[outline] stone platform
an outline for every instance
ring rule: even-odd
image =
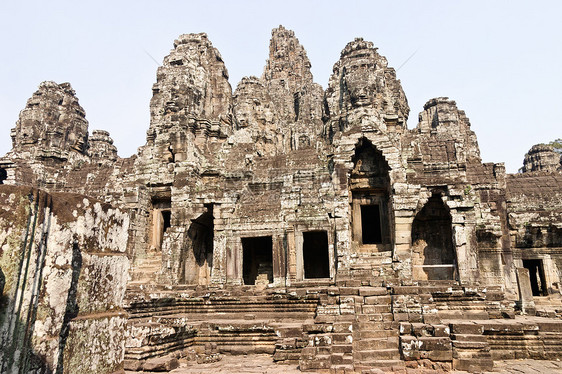
[[[179,367],[168,372],[174,374],[206,374],[210,373],[219,374],[296,374],[301,373],[297,365],[292,364],[286,365],[277,364],[267,355],[245,355],[241,356],[225,356],[218,362],[199,364],[185,360],[180,360]],[[483,373],[528,374],[546,373],[551,374],[562,373],[562,362],[554,360],[503,360],[495,362],[493,371]],[[435,369],[425,368],[404,368],[394,371],[395,373],[414,374],[434,373],[444,372]],[[451,371],[450,374],[462,374],[468,372],[462,371]],[[374,369],[366,372],[369,373],[380,373],[379,369]],[[135,374],[141,372],[130,371],[126,371],[125,374]],[[316,372],[309,372],[313,374]]]

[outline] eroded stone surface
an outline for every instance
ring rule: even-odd
[[[12,133],[13,152],[26,152],[26,157],[50,157],[66,159],[74,152],[81,154],[86,153],[88,131],[88,123],[85,118],[85,112],[78,102],[74,91],[69,83],[58,84],[48,81],[41,84],[38,89],[28,101],[24,110],[20,113],[20,117]]]
[[[523,166],[521,170],[523,173],[537,171],[554,171],[562,169],[561,160],[561,156],[559,153],[555,152],[552,146],[544,144],[537,144],[532,147],[524,157]]]
[[[0,160],[0,183],[41,187],[53,198],[51,228],[59,234],[49,237],[48,247],[58,252],[39,267],[47,294],[40,300],[33,330],[40,362],[54,369],[62,356],[67,373],[85,370],[79,355],[92,355],[97,374],[118,368],[172,370],[166,363],[192,356],[209,364],[203,370],[224,370],[222,364],[209,363],[222,355],[268,353],[275,362],[297,365],[304,371],[362,372],[424,370],[490,370],[494,359],[510,357],[555,359],[562,348],[561,256],[562,176],[552,149],[535,145],[526,157],[523,174],[507,175],[503,164],[483,163],[470,121],[456,102],[443,96],[426,101],[415,129],[405,128],[410,109],[396,73],[372,42],[357,38],[344,47],[325,91],[313,80],[306,51],[293,32],[281,26],[273,30],[264,74],[243,78],[232,93],[225,62],[204,33],[181,35],[157,72],[150,108],[151,119],[146,142],[132,158],[120,158],[108,132],[96,129],[89,138],[86,117],[70,84],[43,83],[26,105],[13,131],[13,149]],[[6,195],[0,218],[16,209],[20,217],[0,231],[4,276],[15,267],[29,202],[21,195]],[[81,349],[60,352],[57,337],[70,320],[68,341]],[[3,296],[14,291],[13,275],[5,276]],[[522,321],[521,313],[535,313],[546,320]],[[67,303],[73,279],[77,285],[73,303]],[[124,254],[133,265],[127,274]],[[258,371],[261,363],[245,363]],[[282,370],[269,364],[262,370]],[[517,274],[530,274],[520,283]],[[120,309],[129,313],[126,323]]]
[[[129,217],[126,213],[95,200],[83,196],[57,193],[51,194],[27,187],[1,186],[0,195],[2,206],[0,225],[3,234],[0,238],[0,267],[7,281],[3,291],[0,338],[3,349],[0,358],[1,371],[6,373],[45,370],[51,372],[72,373],[111,372],[120,367],[124,353],[124,331],[126,316],[122,308],[129,266],[129,261],[125,255]],[[82,358],[88,356],[88,363]]]

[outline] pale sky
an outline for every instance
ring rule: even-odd
[[[149,104],[157,66],[150,56],[160,63],[173,46],[174,38],[183,33],[206,32],[214,46],[219,50],[228,69],[233,90],[243,76],[253,75],[260,76],[266,61],[271,30],[281,24],[293,30],[308,53],[315,81],[325,88],[333,67],[346,43],[358,36],[373,42],[392,67],[398,68],[413,54],[412,58],[397,71],[410,105],[409,129],[414,127],[424,103],[432,97],[449,96],[467,114],[477,135],[484,162],[505,162],[508,173],[521,168],[524,155],[532,145],[562,137],[562,1],[305,1],[209,1],[52,1],[3,1],[0,5],[0,39],[2,51],[0,78],[0,156],[11,148],[10,132],[26,102],[42,81],[70,82],[86,112],[90,130],[101,129],[109,131],[122,157],[131,156],[144,142],[149,123]]]

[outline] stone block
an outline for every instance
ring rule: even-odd
[[[433,326],[434,328],[434,336],[439,337],[446,337],[450,335],[450,327],[445,325],[438,324]]]
[[[359,287],[349,287],[345,286],[347,287],[340,287],[339,290],[339,294],[343,296],[346,295],[359,295]]]
[[[419,351],[419,358],[420,360],[441,361],[451,361],[452,359],[452,351],[450,350],[448,351],[445,350],[441,351]]]
[[[364,296],[366,296],[366,300],[368,296],[384,296],[388,293],[386,288],[384,287],[363,287],[359,288],[359,295]]]
[[[412,323],[411,325],[412,327],[413,335],[417,337],[426,337],[433,336],[433,330],[434,330],[433,326],[428,324],[422,323]]]
[[[418,341],[419,349],[423,351],[450,351],[452,348],[451,340],[447,337],[417,337]]]
[[[390,295],[385,295],[383,296],[366,296],[365,299],[365,304],[374,305],[382,305],[382,304],[386,305],[391,303],[392,299]]]
[[[413,331],[412,324],[408,322],[400,322],[399,326],[399,330],[401,335],[412,335],[413,333]]]
[[[453,358],[453,369],[455,370],[466,371],[474,373],[474,372],[478,372],[493,371],[493,361],[490,359],[459,359]]]
[[[163,357],[160,357],[149,359],[143,364],[143,370],[151,372],[168,372],[179,367],[179,361],[174,357],[167,356]]]
[[[451,333],[454,334],[466,334],[479,335],[483,334],[484,330],[484,326],[482,324],[466,322],[467,323],[453,323],[449,326],[451,326]]]

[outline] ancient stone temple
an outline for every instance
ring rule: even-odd
[[[145,142],[131,158],[120,158],[108,132],[96,129],[89,135],[85,112],[69,83],[44,82],[28,101],[12,131],[13,149],[0,160],[0,290],[1,373],[113,373],[127,371],[164,371],[176,368],[179,359],[216,360],[226,354],[268,353],[280,364],[296,363],[302,371],[348,373],[414,367],[479,371],[492,369],[495,360],[509,358],[557,359],[562,351],[562,175],[559,155],[547,146],[534,146],[526,157],[521,174],[506,174],[503,164],[483,163],[468,117],[453,100],[444,97],[427,100],[413,129],[406,128],[410,107],[395,72],[371,42],[356,38],[343,48],[326,90],[313,81],[307,54],[292,31],[280,27],[272,31],[269,56],[262,77],[245,77],[233,92],[224,61],[205,34],[181,35],[157,72],[150,108],[150,124]]]

